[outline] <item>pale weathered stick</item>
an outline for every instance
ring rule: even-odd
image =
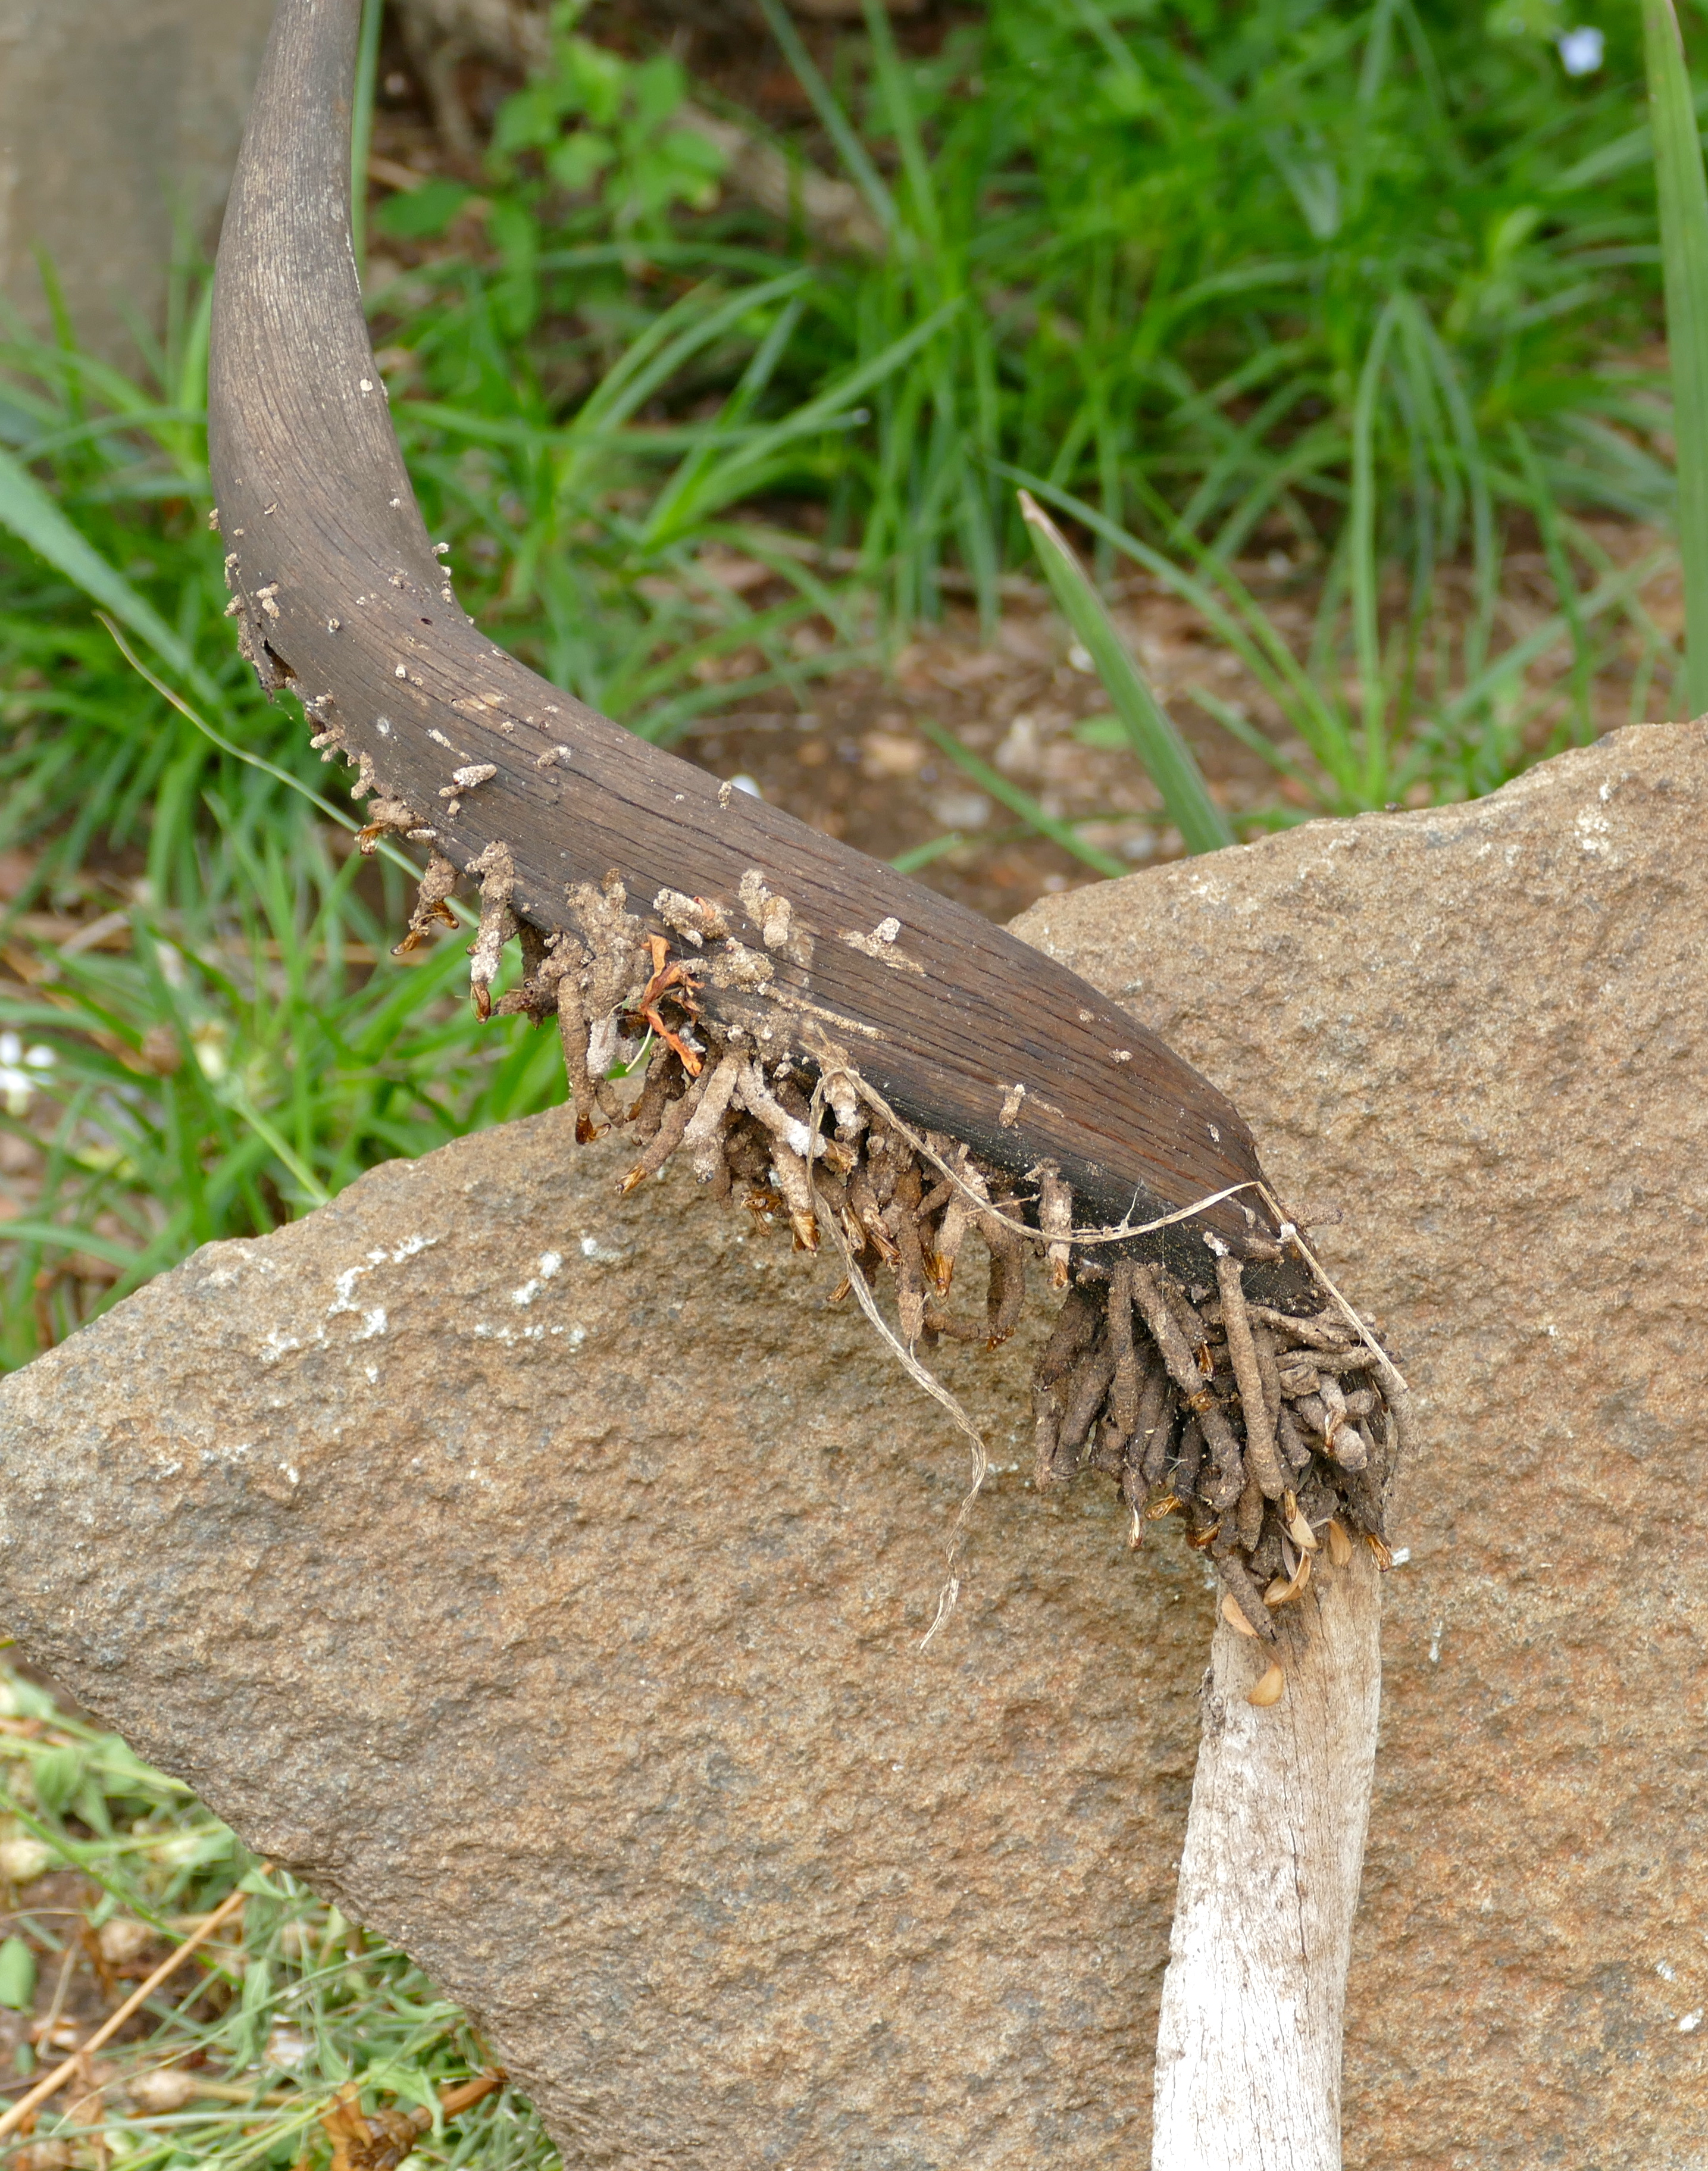
[[[1203,1697],[1203,1728],[1181,1865],[1159,2024],[1155,2077],[1153,2171],[1339,2171],[1341,2040],[1346,1979],[1368,1820],[1380,1696],[1379,1579],[1371,1554],[1361,1544],[1341,1568],[1321,1563],[1309,1589],[1284,1610],[1286,1695],[1268,1708],[1252,1706],[1248,1697],[1271,1663],[1272,1648],[1218,1622]]]
[[[242,1906],[248,1892],[241,1886],[230,1894],[158,1968],[108,2017],[80,2046],[35,2084],[25,2096],[0,2116],[0,2138],[17,2130],[35,2110],[75,2076],[79,2061],[103,2046],[190,1955]],[[263,1874],[271,1865],[264,1863],[260,1868]]]

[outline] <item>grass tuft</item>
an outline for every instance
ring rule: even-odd
[[[1686,706],[1692,717],[1708,711],[1708,182],[1682,39],[1672,0],[1642,0],[1666,299],[1678,466],[1677,527],[1685,591],[1686,635],[1684,687]]]
[[[234,1911],[38,2114],[17,2171],[120,2164],[127,2171],[319,2171],[333,2163],[340,2097],[352,2088],[363,2111],[428,2115],[408,2160],[420,2171],[547,2171],[559,2161],[528,2104],[506,2087],[447,2120],[442,2094],[489,2067],[490,2052],[469,2023],[403,1954],[370,1937],[288,1876],[257,1863],[183,1786],[144,1765],[120,1739],[60,1709],[34,1681],[0,1667],[0,1891],[8,1895],[0,1943],[0,2115],[82,2042],[211,1914],[238,1895]]]

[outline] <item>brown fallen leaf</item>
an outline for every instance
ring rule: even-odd
[[[394,2171],[413,2152],[417,2141],[432,2125],[431,2114],[420,2108],[407,2113],[384,2107],[370,2116],[361,2111],[359,2088],[347,2083],[320,2120],[334,2146],[330,2171]],[[442,2114],[452,2117],[503,2086],[506,2077],[501,2069],[493,2068],[461,2083],[442,2085],[439,2092]]]

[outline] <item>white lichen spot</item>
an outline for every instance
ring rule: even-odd
[[[1681,2017],[1678,2023],[1678,2032],[1684,2034],[1694,2033],[1700,2025],[1705,2017],[1705,2008],[1700,2007]]]
[[[258,1352],[260,1362],[269,1364],[289,1352],[301,1348],[302,1343],[297,1337],[283,1335],[277,1330],[273,1330]]]
[[[924,967],[893,947],[901,932],[901,922],[892,915],[880,921],[870,935],[856,931],[843,930],[839,938],[850,947],[892,968],[908,970],[924,977]]]
[[[384,1307],[375,1307],[363,1312],[363,1331],[360,1339],[368,1339],[386,1333],[388,1326],[388,1314]]]
[[[1586,854],[1605,856],[1610,849],[1608,839],[1612,826],[1608,818],[1592,809],[1586,809],[1577,817],[1576,824],[1580,848]]]
[[[549,1279],[554,1278],[561,1269],[563,1262],[561,1254],[554,1251],[549,1251],[541,1254],[538,1262],[538,1272],[542,1279]]]
[[[300,1475],[296,1467],[282,1461],[278,1466],[284,1474],[291,1486],[295,1487],[300,1483]]]
[[[730,940],[728,924],[721,909],[716,903],[698,897],[693,897],[667,887],[659,890],[653,899],[653,908],[665,923],[696,948],[701,948],[707,939]]]
[[[743,872],[737,891],[743,909],[760,931],[765,948],[780,952],[805,970],[812,965],[813,940],[806,930],[795,927],[793,909],[788,899],[770,892],[759,869],[751,868]]]
[[[438,1237],[414,1234],[404,1240],[391,1254],[392,1262],[398,1263],[436,1245],[441,1241]]]

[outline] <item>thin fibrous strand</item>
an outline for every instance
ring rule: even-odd
[[[1141,1370],[1133,1334],[1133,1262],[1122,1259],[1115,1263],[1111,1276],[1107,1308],[1109,1337],[1114,1359],[1111,1412],[1115,1430],[1122,1446],[1132,1438],[1138,1425],[1141,1396]]]
[[[891,1226],[899,1256],[897,1262],[897,1305],[904,1340],[911,1345],[924,1330],[926,1296],[924,1252],[918,1222],[905,1202],[897,1198],[886,1211],[886,1225]],[[918,1189],[918,1177],[913,1177],[913,1188]]]
[[[1217,1552],[1213,1546],[1212,1557],[1216,1573],[1232,1595],[1243,1616],[1259,1636],[1270,1639],[1276,1638],[1277,1629],[1270,1611],[1264,1604],[1262,1590],[1239,1557],[1231,1552]]]
[[[1197,1416],[1189,1412],[1181,1429],[1174,1470],[1170,1477],[1170,1488],[1185,1499],[1191,1499],[1197,1493],[1202,1455],[1202,1434]]]
[[[1039,1358],[1035,1375],[1041,1385],[1051,1386],[1065,1376],[1078,1356],[1096,1332],[1100,1307],[1095,1296],[1084,1286],[1077,1284],[1069,1290],[1057,1314],[1049,1340]]]
[[[1058,1389],[1035,1385],[1032,1391],[1034,1463],[1032,1483],[1036,1490],[1047,1489],[1054,1482],[1056,1454],[1063,1417],[1062,1396]]]
[[[1248,1477],[1235,1509],[1235,1525],[1240,1547],[1249,1554],[1255,1551],[1261,1536],[1266,1495],[1254,1472]]]
[[[992,1348],[1010,1338],[1019,1322],[1025,1299],[1025,1257],[1017,1245],[1014,1250],[993,1249],[990,1253],[990,1274],[987,1299],[988,1337]]]
[[[1175,1419],[1171,1386],[1165,1368],[1159,1362],[1148,1372],[1141,1396],[1138,1421],[1127,1451],[1130,1461],[1137,1455],[1146,1483],[1159,1486],[1165,1478]]]
[[[1282,1397],[1274,1337],[1269,1329],[1259,1324],[1252,1327],[1252,1337],[1261,1381],[1265,1409],[1272,1432],[1278,1421]]]
[[[577,1139],[585,1143],[596,1134],[596,1112],[604,1106],[600,1089],[605,1081],[594,1080],[588,1062],[588,1024],[576,976],[571,973],[560,984],[558,1003],[560,1034],[576,1119]]]
[[[1073,1225],[1073,1193],[1053,1162],[1041,1163],[1035,1172],[1038,1182],[1038,1219],[1040,1230],[1046,1240],[1046,1253],[1051,1288],[1060,1291],[1068,1285],[1070,1262],[1069,1233]]]
[[[1228,1350],[1238,1387],[1245,1429],[1245,1450],[1249,1473],[1268,1498],[1278,1498],[1286,1487],[1286,1475],[1276,1445],[1257,1351],[1254,1343],[1242,1284],[1240,1261],[1224,1251],[1215,1260]]]
[[[1283,1405],[1277,1422],[1277,1441],[1285,1461],[1293,1472],[1301,1471],[1309,1466],[1312,1459],[1312,1450],[1301,1433],[1291,1409]]]
[[[1203,1386],[1202,1374],[1175,1313],[1165,1298],[1162,1270],[1148,1262],[1135,1262],[1131,1279],[1132,1296],[1175,1386],[1189,1401],[1197,1397]]]
[[[704,1070],[688,1083],[686,1091],[665,1103],[661,1118],[639,1161],[624,1178],[619,1190],[625,1196],[647,1178],[660,1173],[683,1141],[683,1134],[707,1084],[707,1073]]]
[[[1328,1311],[1306,1317],[1297,1316],[1256,1302],[1249,1306],[1250,1316],[1299,1343],[1325,1350],[1342,1350],[1357,1340],[1355,1330],[1338,1312]]]
[[[960,1192],[954,1193],[942,1211],[933,1248],[934,1278],[940,1295],[946,1296],[950,1287],[959,1252],[972,1224],[971,1210]]]
[[[1108,1391],[1116,1366],[1116,1356],[1106,1343],[1086,1351],[1067,1381],[1066,1405],[1058,1450],[1058,1461],[1068,1454],[1076,1452],[1083,1445]]]
[[[667,1049],[658,1052],[648,1064],[643,1089],[629,1125],[634,1137],[642,1143],[652,1140],[657,1134],[673,1089],[680,1092],[683,1073],[678,1059]]]
[[[460,879],[458,871],[451,860],[436,850],[430,856],[428,865],[420,878],[417,898],[404,935],[393,950],[394,956],[407,955],[419,946],[435,921],[453,926],[458,923],[447,903]]]
[[[1327,1351],[1309,1346],[1279,1353],[1277,1359],[1278,1370],[1293,1370],[1308,1364],[1319,1374],[1344,1378],[1364,1372],[1376,1373],[1379,1369],[1368,1351],[1357,1346],[1337,1351]]]
[[[471,947],[470,987],[476,1014],[484,1022],[491,1014],[490,987],[498,972],[503,948],[517,931],[511,902],[516,886],[511,854],[504,844],[495,841],[468,865],[466,872],[479,878],[481,908],[475,940]]]
[[[705,1066],[699,1101],[683,1133],[682,1144],[688,1152],[696,1176],[703,1182],[713,1182],[720,1169],[729,1171],[723,1149],[725,1121],[744,1061],[742,1051],[731,1047],[720,1055],[715,1064]]]
[[[1133,1296],[1175,1382],[1196,1415],[1218,1476],[1210,1502],[1219,1513],[1233,1506],[1245,1485],[1245,1471],[1240,1446],[1206,1381],[1194,1350],[1189,1347],[1181,1316],[1197,1321],[1183,1295],[1170,1288],[1160,1270],[1148,1262],[1138,1262],[1132,1278]],[[1199,1332],[1207,1332],[1198,1321]]]

